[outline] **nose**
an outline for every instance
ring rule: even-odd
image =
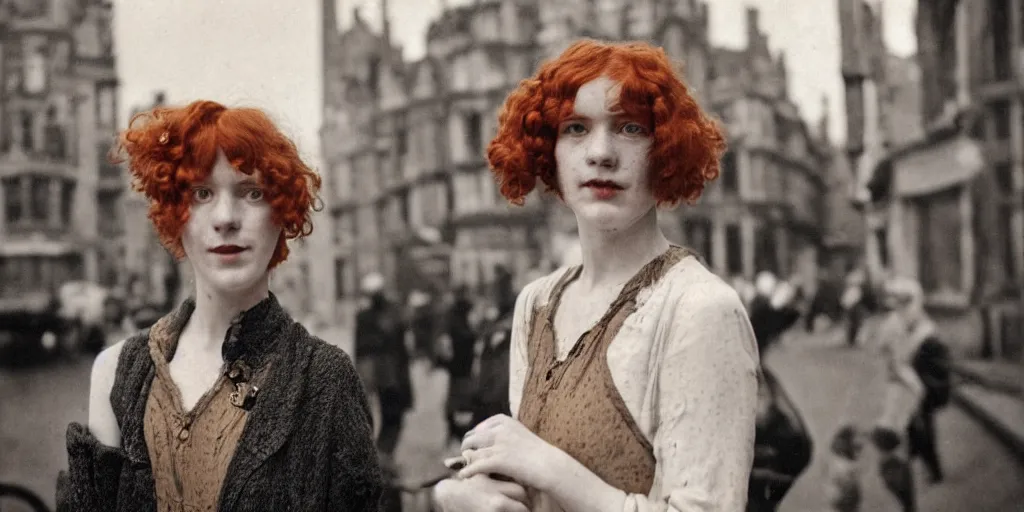
[[[589,143],[586,154],[586,162],[589,167],[596,167],[604,169],[613,169],[617,167],[618,161],[617,155],[612,140],[612,135],[609,130],[603,127],[595,127],[591,133]]]
[[[235,197],[231,194],[219,194],[214,203],[211,217],[215,231],[221,234],[231,233],[240,229],[240,217],[238,205]]]

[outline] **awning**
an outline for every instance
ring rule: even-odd
[[[985,161],[980,145],[968,137],[959,135],[921,148],[916,151],[910,152],[893,161],[893,191],[896,196],[906,197],[928,195],[971,180],[984,169]]]
[[[0,246],[0,256],[5,257],[17,257],[21,256],[36,257],[40,256],[47,257],[55,257],[79,253],[80,249],[73,244],[64,241],[44,240],[13,240],[7,239]]]

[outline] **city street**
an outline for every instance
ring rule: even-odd
[[[839,424],[850,421],[869,426],[879,411],[881,383],[877,377],[881,367],[868,353],[826,346],[799,333],[769,356],[769,365],[775,369],[806,417],[816,439],[816,461],[793,488],[781,510],[795,512],[827,510],[823,495],[828,440]],[[23,484],[39,493],[52,506],[56,472],[66,464],[64,432],[68,422],[85,420],[90,362],[85,358],[72,362],[61,362],[30,371],[0,372],[0,480]],[[921,486],[921,510],[931,512],[1005,512],[1024,501],[1024,469],[985,430],[953,405],[939,414],[940,451],[947,471],[947,481],[935,486]],[[412,370],[417,389],[415,410],[408,416],[397,456],[408,480],[424,479],[443,471],[440,462],[444,456],[444,425],[442,409],[447,378],[443,372],[430,372],[424,364],[416,364]],[[865,477],[866,497],[863,510],[882,511],[897,510],[872,471],[875,465],[871,450],[865,450]],[[347,348],[351,343],[342,335],[326,332],[321,335]]]

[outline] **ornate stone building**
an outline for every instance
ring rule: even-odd
[[[755,9],[747,12],[751,43],[743,50],[713,49],[708,40],[708,7],[696,1],[622,0],[541,2],[530,0],[490,0],[445,10],[428,30],[426,56],[415,62],[403,62],[386,29],[376,34],[355,12],[353,24],[343,33],[336,32],[332,1],[325,2],[325,84],[323,152],[330,192],[325,196],[335,227],[335,301],[351,305],[361,275],[380,270],[400,292],[410,287],[444,286],[450,281],[484,289],[501,266],[521,275],[545,260],[556,259],[562,241],[573,239],[571,212],[547,195],[533,193],[523,208],[511,207],[501,198],[484,158],[485,147],[496,131],[496,113],[508,92],[543,61],[580,37],[654,41],[683,66],[687,80],[702,104],[719,114],[729,129],[731,150],[726,156],[723,175],[697,207],[662,212],[661,221],[672,239],[696,247],[720,273],[751,275],[766,268],[783,274],[814,273],[821,237],[826,157],[819,135],[810,132],[787,95],[785,62],[770,52]]]
[[[950,342],[967,355],[988,355],[1019,360],[1024,356],[1024,245],[1024,175],[1021,162],[1024,157],[1024,134],[1021,129],[1024,74],[1019,57],[1024,46],[1024,32],[1016,21],[1024,10],[1022,0],[995,0],[980,2],[928,1],[918,2],[917,30],[920,52],[916,59],[920,74],[918,93],[922,129],[917,137],[888,146],[876,161],[862,166],[861,185],[865,193],[860,199],[865,209],[869,230],[869,259],[878,261],[887,273],[914,277],[922,283],[930,312],[943,323]]]
[[[115,284],[124,254],[121,198],[127,186],[121,169],[108,163],[106,157],[116,132],[118,86],[111,32],[112,8],[108,1],[0,2],[0,197],[0,295],[4,299],[30,297],[33,292],[44,293],[71,279],[84,279],[107,285]]]

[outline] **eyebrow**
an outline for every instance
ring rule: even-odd
[[[249,177],[244,179],[243,179],[235,184],[235,186],[261,186],[260,182],[253,178]]]

